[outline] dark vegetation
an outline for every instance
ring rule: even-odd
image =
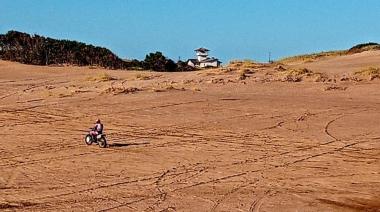
[[[354,53],[359,53],[364,51],[373,50],[380,50],[380,44],[372,42],[368,42],[370,43],[359,44],[349,49],[348,52],[349,53],[353,54]]]
[[[15,31],[10,31],[4,35],[0,35],[0,55],[1,59],[14,61],[26,64],[39,65],[55,65],[66,64],[82,66],[99,66],[112,69],[125,69],[132,65],[133,62],[128,63],[122,60],[106,48],[98,47],[91,45],[87,45],[81,42],[65,40],[59,40],[36,35],[32,36],[28,34]]]
[[[181,61],[177,63],[165,57],[161,52],[151,53],[147,55],[144,61],[132,60],[123,60],[106,48],[90,45],[80,42],[75,41],[54,39],[37,35],[28,35],[30,34],[14,31],[10,31],[5,34],[0,34],[0,59],[7,60],[34,65],[60,65],[97,66],[112,69],[138,69],[136,70],[146,69],[156,71],[189,71],[194,70],[190,67],[189,67]]]
[[[169,59],[167,59],[161,52],[157,52],[155,53],[151,53],[147,55],[146,56],[143,64],[145,69],[149,70],[158,71],[166,71],[173,72],[177,70],[177,65],[173,60]]]

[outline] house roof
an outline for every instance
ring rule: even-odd
[[[187,62],[192,62],[194,65],[199,64],[199,61],[196,59],[190,59],[186,62],[189,63]]]
[[[207,58],[207,59],[200,61],[203,62],[216,62],[214,61],[221,62],[216,58]]]
[[[206,52],[211,51],[207,49],[202,47],[202,48],[195,49],[195,51],[204,52]]]

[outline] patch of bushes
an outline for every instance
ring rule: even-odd
[[[369,67],[362,70],[358,71],[357,70],[354,74],[355,76],[362,77],[366,77],[370,80],[373,80],[377,78],[380,78],[380,68],[376,67]]]

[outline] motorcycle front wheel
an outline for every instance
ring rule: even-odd
[[[88,145],[91,145],[93,142],[92,136],[90,135],[86,135],[85,139],[85,143]]]

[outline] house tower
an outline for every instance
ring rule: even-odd
[[[197,56],[197,60],[200,62],[207,59],[208,58],[208,54],[209,50],[205,48],[199,48],[195,50]]]

